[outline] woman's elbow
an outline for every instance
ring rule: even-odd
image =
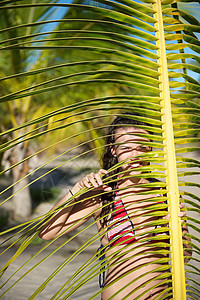
[[[39,238],[41,238],[43,240],[48,241],[52,240],[57,236],[54,236],[50,233],[46,232],[46,233],[41,231],[41,232],[38,233]]]

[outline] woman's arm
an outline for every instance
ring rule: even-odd
[[[67,207],[63,208],[54,214],[50,220],[45,224],[39,233],[39,237],[45,240],[50,240],[55,238],[63,233],[63,234],[73,230],[81,225],[89,219],[92,215],[95,209],[100,208],[101,204],[100,197],[97,195],[102,191],[110,191],[111,188],[103,184],[101,177],[102,174],[107,174],[106,170],[101,169],[98,173],[92,173],[87,175],[74,186],[71,190],[72,194],[75,194],[80,191],[84,187],[90,188],[93,187],[95,188],[90,191],[82,195],[77,199],[74,198]],[[73,195],[69,192],[51,209],[54,210],[58,207],[63,204]]]
[[[39,233],[39,237],[42,239],[47,240],[49,240],[53,239],[63,232],[64,226],[75,204],[75,197],[68,206],[55,213],[49,221],[44,225],[42,229]],[[52,207],[51,211],[55,210],[58,207],[62,204],[66,202],[72,195],[68,192],[57,204]]]

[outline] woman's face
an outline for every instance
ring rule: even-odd
[[[126,162],[121,166],[120,171],[127,171],[130,175],[139,174],[142,172],[140,171],[134,170],[138,167],[144,166],[148,164],[147,162],[139,158],[137,158],[137,156],[145,153],[151,151],[151,147],[146,145],[145,146],[145,142],[150,142],[150,140],[144,137],[137,136],[137,134],[148,134],[148,132],[142,129],[134,127],[123,127],[117,129],[114,135],[115,140],[115,144],[111,149],[113,155],[117,157],[118,162],[121,162],[125,160]],[[142,144],[139,142],[143,142]]]

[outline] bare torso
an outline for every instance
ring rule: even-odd
[[[167,285],[161,285],[163,279],[156,279],[156,277],[163,275],[163,271],[155,270],[162,265],[156,262],[161,258],[166,258],[166,249],[162,248],[164,250],[156,254],[156,251],[161,250],[152,241],[152,230],[156,227],[149,224],[157,218],[151,216],[143,215],[147,212],[153,211],[151,207],[157,202],[150,201],[150,199],[159,195],[140,195],[136,193],[132,193],[130,189],[125,192],[121,192],[120,195],[122,198],[128,214],[134,225],[136,241],[127,245],[120,245],[110,246],[106,232],[102,237],[101,242],[104,246],[108,246],[105,251],[108,268],[105,283],[102,292],[102,300],[112,299],[115,300],[127,299],[131,300],[136,299],[152,299],[160,293],[163,297],[163,292]],[[101,224],[97,220],[97,226],[99,230],[102,230]],[[153,250],[155,253],[151,254]]]

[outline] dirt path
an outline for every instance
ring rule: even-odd
[[[63,249],[63,250],[43,261],[39,266],[34,269],[25,277],[21,280],[9,291],[0,299],[7,300],[27,300],[51,273],[60,265],[72,254],[67,249]],[[62,270],[38,296],[33,299],[44,300],[50,300],[53,295],[58,291],[74,273],[77,269],[81,267],[84,262],[90,259],[92,252],[84,252],[77,257]],[[36,264],[42,260],[48,253],[51,250],[49,249],[38,255],[37,257],[33,258],[33,256],[39,249],[38,245],[37,247],[32,246],[28,249],[24,251],[23,255],[14,262],[11,265],[5,273],[3,277],[4,282],[12,274],[22,265],[26,262],[30,260],[30,262],[26,265],[10,279],[10,283],[1,289],[1,294],[10,286],[14,283],[24,274],[28,271]],[[91,280],[79,290],[77,291],[71,296],[67,299],[82,300],[87,300],[91,297],[96,300],[100,299],[100,296],[93,298],[94,292],[99,290],[98,283],[98,277],[96,276]],[[14,253],[14,249],[12,248],[3,256],[3,260],[1,260],[1,264],[10,257]],[[53,250],[55,246],[50,249],[52,250]],[[31,260],[29,259],[34,258]]]

